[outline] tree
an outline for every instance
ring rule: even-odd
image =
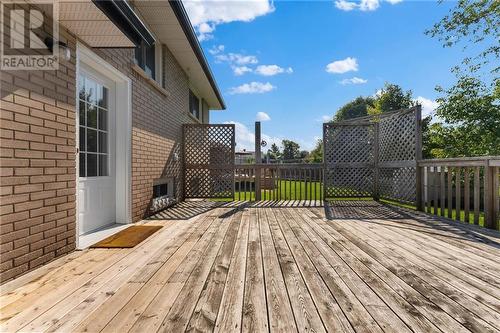
[[[360,117],[368,115],[368,108],[374,106],[374,98],[360,96],[355,99],[349,102],[340,108],[336,113],[334,117],[334,121],[340,121]]]
[[[280,160],[282,156],[282,154],[278,146],[274,143],[273,143],[267,153],[270,159],[273,160]]]
[[[385,83],[384,87],[378,92],[373,105],[368,107],[368,114],[372,115],[379,114],[384,112],[393,111],[401,109],[405,109],[411,107],[415,105],[412,95],[412,90],[403,91],[402,87],[398,85],[389,83]]]
[[[496,0],[483,0],[479,1],[459,0],[454,8],[445,17],[425,33],[432,37],[436,37],[442,42],[444,47],[450,47],[463,43],[465,49],[474,44],[474,49],[480,50],[478,54],[464,58],[461,64],[451,69],[458,81],[450,88],[436,87],[441,96],[436,100],[440,103],[435,113],[447,123],[429,127],[430,144],[441,142],[444,151],[433,150],[433,154],[439,154],[449,157],[483,155],[492,155],[500,153],[500,79],[498,73],[500,69],[499,65],[500,45],[498,41],[500,37],[500,3]]]
[[[365,97],[361,96],[347,103],[337,111],[334,117],[335,122],[364,116],[379,114],[385,112],[408,108],[415,105],[411,90],[405,91],[398,84],[385,83],[384,87],[377,93],[375,97]]]
[[[498,60],[500,53],[500,45],[498,42],[500,38],[500,2],[497,0],[482,0],[478,1],[470,0],[459,0],[454,8],[450,10],[450,13],[444,17],[431,28],[425,32],[432,37],[437,37],[442,43],[444,47],[451,47],[463,43],[463,50],[476,43],[475,49],[481,50],[477,55],[465,57],[462,62],[469,72],[473,73],[483,69],[489,71],[493,74],[499,72]],[[498,82],[498,77],[493,80]]]
[[[309,154],[306,160],[307,160],[308,163],[321,163],[323,160],[323,141],[322,139],[318,139],[314,148]]]
[[[283,153],[283,160],[287,161],[288,160],[292,160],[299,159],[300,157],[300,148],[299,144],[293,141],[284,139],[283,141],[282,139]]]

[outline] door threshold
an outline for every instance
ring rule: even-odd
[[[112,235],[130,226],[130,224],[122,224],[114,223],[98,229],[89,232],[79,236],[77,250],[82,250],[86,249],[92,245]]]

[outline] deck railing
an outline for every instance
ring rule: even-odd
[[[284,200],[315,200],[319,201],[323,200],[323,164],[294,164],[249,164],[235,165],[234,184],[235,188],[234,193],[234,200],[271,200],[275,201]]]
[[[500,157],[491,157],[457,158],[421,160],[417,164],[421,175],[421,206],[417,208],[428,213],[455,219],[459,221],[480,225],[499,230],[500,209],[499,192],[499,177]]]

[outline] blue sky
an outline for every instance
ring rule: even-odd
[[[278,142],[284,138],[296,140],[304,149],[311,149],[321,133],[321,123],[332,116],[340,106],[360,95],[372,95],[387,82],[395,83],[412,90],[415,97],[419,97],[426,113],[431,112],[437,95],[434,89],[437,84],[447,86],[455,82],[449,68],[459,63],[464,56],[461,48],[443,48],[437,39],[431,38],[423,33],[448,12],[456,2],[437,3],[433,1],[364,0],[357,2],[344,0],[334,1],[277,1],[257,0],[253,1],[184,1],[228,107],[226,111],[212,113],[211,123],[233,122],[237,124],[237,149],[252,148],[254,120],[262,119],[263,134],[268,142]]]

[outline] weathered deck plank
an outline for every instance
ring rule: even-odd
[[[257,204],[247,203],[243,206],[238,203],[204,210],[202,215],[186,220],[154,221],[166,227],[134,249],[93,249],[68,255],[1,287],[0,294],[0,331],[129,332],[187,331],[206,332],[291,332],[295,331],[402,332],[499,332],[500,326],[500,234],[411,213],[400,215],[395,211],[386,217],[377,215],[375,206],[364,209],[362,204],[345,210],[359,217],[339,217],[341,213],[329,215],[318,204],[307,207],[289,202],[262,202]]]

